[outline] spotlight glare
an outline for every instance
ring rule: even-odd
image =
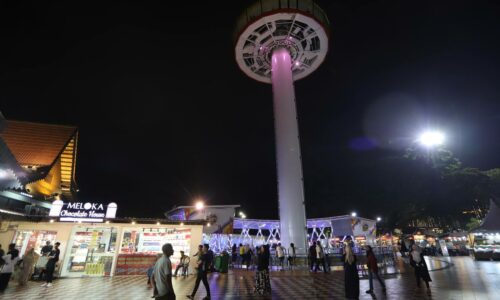
[[[426,147],[433,147],[441,145],[444,143],[445,138],[443,133],[438,131],[429,131],[423,133],[419,136],[418,141],[421,144]]]
[[[201,210],[204,208],[204,204],[203,201],[200,201],[196,202],[195,206],[196,210]]]

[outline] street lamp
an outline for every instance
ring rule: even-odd
[[[351,215],[352,217],[356,217],[357,215],[357,213],[356,212],[352,212]]]
[[[377,217],[376,220],[378,222],[379,222],[383,219],[381,217]]]
[[[202,201],[197,201],[195,205],[196,210],[202,210],[204,207],[204,202]]]
[[[428,131],[421,133],[417,140],[420,144],[424,146],[424,147],[431,148],[444,144],[445,138],[444,134],[442,132],[438,131]]]

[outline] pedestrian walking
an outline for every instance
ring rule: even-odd
[[[292,269],[295,262],[296,256],[296,249],[294,243],[291,243],[289,248],[288,251],[288,260],[289,268]]]
[[[207,296],[202,299],[205,300],[210,300],[211,296],[210,295],[210,289],[207,277],[207,273],[212,263],[213,256],[209,253],[209,245],[205,244],[203,247],[203,251],[198,263],[197,272],[197,276],[194,288],[191,294],[186,297],[193,300],[196,293],[201,280],[206,290]]]
[[[153,281],[153,276],[154,268],[156,264],[156,263],[162,256],[162,254],[157,254],[155,261],[150,267],[149,269],[148,267],[147,273],[148,279],[147,284],[148,288],[152,288],[154,286]],[[155,288],[154,295],[158,294],[157,293],[156,290]]]
[[[154,267],[153,274],[153,280],[156,291],[155,299],[162,300],[175,300],[176,298],[172,283],[172,267],[170,259],[174,252],[172,245],[169,243],[167,243],[162,246],[162,250],[163,254],[161,258],[158,259]]]
[[[38,276],[38,280],[42,280],[45,278],[43,278],[46,273],[46,266],[48,261],[48,257],[53,248],[50,241],[46,241],[46,245],[42,247],[40,252],[41,256],[38,261],[36,266],[39,271]]]
[[[270,257],[268,247],[264,245],[259,248],[259,250],[257,253],[257,267],[254,292],[260,294],[258,295],[263,295],[267,293],[270,294],[271,290],[270,280],[269,275],[269,259]]]
[[[53,274],[55,270],[56,265],[59,260],[60,251],[59,249],[60,243],[56,242],[54,247],[50,253],[48,257],[48,261],[45,270],[46,268],[46,283],[41,285],[43,286],[41,287],[51,287],[52,285],[53,278]]]
[[[354,254],[350,245],[346,245],[343,256],[344,267],[345,279],[345,297],[349,299],[359,299],[359,277],[357,268],[357,264],[356,257]]]
[[[428,294],[431,292],[429,282],[432,281],[429,274],[427,266],[425,261],[424,256],[421,250],[417,245],[413,244],[412,249],[409,256],[410,260],[410,264],[415,270],[415,275],[416,279],[417,287],[420,287],[420,281],[421,279],[425,282],[427,289]]]
[[[284,267],[285,251],[284,247],[282,247],[281,243],[278,243],[278,244],[276,248],[276,255],[278,259],[278,263],[281,268],[280,267],[280,271],[284,271]]]
[[[321,264],[323,269],[324,274],[325,273],[329,272],[327,270],[326,264],[324,251],[319,240],[316,243],[315,249],[316,251],[316,259],[314,271],[315,272],[319,269],[319,265]]]
[[[40,256],[36,253],[34,248],[31,248],[22,258],[22,265],[20,274],[18,280],[19,285],[23,286],[26,285],[28,281],[31,277],[33,273],[35,264]]]
[[[4,264],[0,272],[0,292],[4,292],[7,287],[9,282],[15,266],[19,260],[19,252],[15,247],[15,243],[14,245],[13,243],[9,245],[7,254],[2,256],[2,260],[4,261]]]
[[[232,265],[234,268],[237,263],[238,255],[237,251],[237,247],[234,243],[231,249],[231,257]]]
[[[0,243],[0,271],[1,269],[4,264],[3,256],[5,255],[5,251],[2,249],[2,245]]]
[[[373,277],[375,276],[378,280],[382,288],[382,289],[385,294],[386,288],[384,281],[381,278],[378,271],[378,263],[371,246],[367,246],[366,255],[367,253],[367,265],[369,276],[369,288],[370,289],[365,292],[370,294],[373,293]]]
[[[404,258],[406,257],[407,249],[406,244],[404,239],[403,238],[400,242],[400,252],[402,257]]]
[[[249,267],[250,269],[251,263],[253,252],[249,244],[246,244],[244,250],[245,248],[245,253],[244,255],[246,263],[246,267],[248,271]]]
[[[245,261],[245,248],[241,242],[239,245],[239,254],[240,268],[243,268],[243,265]]]
[[[310,267],[310,271],[314,271],[314,270],[316,263],[316,258],[317,256],[316,251],[316,245],[313,241],[309,248],[309,253]]]

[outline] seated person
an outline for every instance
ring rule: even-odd
[[[178,271],[181,267],[182,269],[182,275],[186,277],[190,261],[190,257],[186,255],[185,255],[184,251],[180,251],[181,256],[179,264],[177,266],[173,276],[177,276]]]

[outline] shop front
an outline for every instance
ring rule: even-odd
[[[163,244],[168,243],[172,244],[174,251],[174,255],[170,258],[174,269],[180,261],[180,251],[184,251],[187,254],[193,252],[190,250],[195,250],[200,241],[196,242],[191,238],[193,229],[182,226],[177,228],[151,228],[133,227],[123,228],[120,249],[117,262],[115,275],[134,275],[145,274],[148,268],[154,264],[157,258],[157,255],[162,253],[161,248]]]
[[[164,243],[171,243],[175,249],[172,259],[174,269],[180,259],[180,250],[184,251],[188,255],[193,256],[202,240],[202,225],[160,225],[125,223],[93,223],[43,222],[1,221],[0,242],[3,246],[14,242],[22,255],[29,249],[34,248],[36,252],[40,253],[41,248],[48,240],[53,244],[60,241],[61,245],[60,261],[56,273],[62,277],[82,277],[124,275],[141,275],[146,274],[148,268],[155,263],[157,255],[162,253],[161,248]],[[193,259],[189,270],[193,272],[195,261]]]
[[[107,276],[111,275],[112,267],[116,251],[117,227],[74,226],[68,243],[67,252],[64,261],[61,276],[66,277],[97,276]]]
[[[29,249],[34,248],[36,253],[40,254],[42,248],[48,240],[52,245],[56,242],[61,242],[60,251],[60,257],[64,257],[68,240],[70,236],[73,224],[56,222],[38,222],[16,221],[5,221],[5,220],[1,222],[0,239],[0,243],[5,249],[8,244],[12,243],[16,244],[16,248],[20,251],[21,256],[25,254]]]
[[[12,242],[16,244],[16,248],[19,250],[21,255],[25,254],[28,249],[34,248],[37,253],[40,253],[41,248],[46,245],[46,242],[50,242],[52,245],[56,242],[57,232],[56,230],[20,230],[16,232],[14,238]]]

